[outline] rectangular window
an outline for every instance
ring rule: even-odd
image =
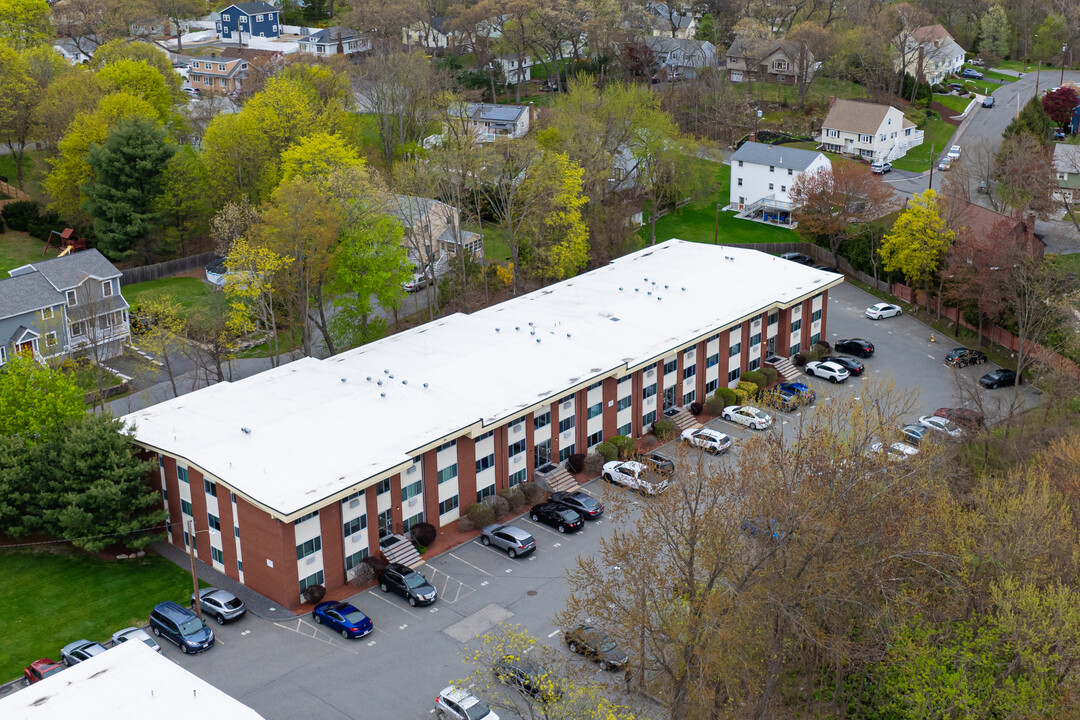
[[[564,461],[574,454],[575,444],[570,444],[560,449],[560,456],[559,454],[560,461]]]
[[[760,367],[761,363],[760,358],[755,358],[749,362],[748,365],[749,370],[756,370]]]
[[[617,412],[631,407],[632,403],[632,396],[629,396],[621,398],[617,401]]]
[[[78,322],[71,324],[70,329],[71,335],[74,337],[78,337],[82,336],[84,331],[82,322]]]
[[[366,513],[343,524],[343,537],[347,538],[356,533],[366,529],[367,524]]]
[[[75,290],[67,290],[66,293],[66,300],[68,306],[75,306],[77,303],[77,294]]]
[[[710,368],[718,364],[720,355],[717,353],[707,357],[706,362],[706,367]]]
[[[438,471],[438,484],[442,484],[457,477],[458,472],[457,463],[455,463],[448,467]]]
[[[775,168],[775,166],[770,166],[769,168],[769,172],[772,173],[774,172]]]
[[[43,308],[40,312],[42,320],[47,320],[51,319],[55,316],[56,312],[54,307]]]
[[[817,344],[820,340],[820,333],[817,333],[812,335],[810,339],[811,345],[813,345]]]
[[[603,413],[603,404],[602,402],[588,407],[587,412],[587,417],[590,419],[598,416]]]
[[[591,447],[603,441],[603,431],[599,431],[588,436],[587,441],[587,446]]]
[[[748,345],[752,348],[761,344],[762,334],[759,332],[752,336]]]
[[[378,483],[376,486],[376,494],[379,495],[390,492],[391,486],[391,482],[390,478],[386,478]]]
[[[743,185],[743,179],[744,178],[740,177],[738,178],[737,179],[737,186],[742,187]]]
[[[737,342],[729,347],[729,357],[733,357],[737,355],[741,352],[741,342]]]
[[[601,388],[603,384],[603,380],[595,382],[587,387],[587,391],[590,391]]]
[[[572,393],[560,399],[558,402],[560,405],[571,402],[574,398],[574,394]]]
[[[220,519],[216,516],[210,513],[207,514],[208,524],[209,528],[220,532]]]
[[[618,435],[631,436],[632,432],[632,423],[627,423],[619,427],[616,431]]]
[[[476,461],[476,473],[478,474],[494,466],[494,461],[495,457],[494,452],[481,458]]]
[[[683,375],[684,380],[692,378],[696,375],[696,364],[694,365],[690,365],[684,368]]]
[[[779,312],[773,312],[768,315],[767,325],[773,325],[778,323]]]
[[[177,466],[177,474],[178,480],[185,483],[189,483],[188,474],[188,468],[184,467]]]
[[[357,491],[342,499],[341,502],[342,505],[347,505],[351,504],[355,500],[360,500],[365,492],[363,491]]]
[[[263,22],[264,20],[264,15],[260,14],[257,14],[255,18],[256,22]]]
[[[297,552],[297,559],[300,560],[321,550],[321,536],[316,536],[316,537],[296,546]]]
[[[493,436],[493,429],[479,436],[475,440],[475,442],[479,442]]]
[[[239,538],[240,536],[240,530],[238,526],[234,526],[234,533],[235,537]]]
[[[774,183],[768,183],[768,189],[770,190],[774,190]]]
[[[729,383],[738,380],[741,374],[740,368],[735,368],[729,372],[728,379]]]
[[[712,393],[718,388],[718,383],[719,383],[718,379],[708,381],[705,389],[707,394]]]
[[[456,438],[455,440],[451,440],[437,447],[437,452],[440,452],[456,447]]]
[[[212,561],[223,564],[224,558],[222,550],[215,547],[211,545],[211,551]]]
[[[576,421],[575,416],[570,416],[566,418],[559,421],[559,432],[565,432],[575,427]]]
[[[738,162],[738,167],[740,167],[740,168],[744,166],[744,161],[740,160]]]
[[[821,309],[813,311],[812,316],[812,322],[816,322],[821,320],[822,315],[822,311]]]
[[[459,497],[456,495],[444,501],[439,503],[439,511],[440,515],[445,514],[459,507]]]
[[[321,570],[301,580],[299,585],[301,593],[309,587],[317,585],[324,585],[324,572]]]
[[[647,399],[652,397],[657,394],[657,384],[655,383],[648,386],[643,389],[643,399]]]
[[[525,439],[520,439],[509,446],[508,452],[508,456],[512,457],[526,451],[527,447],[527,443]]]
[[[216,483],[204,478],[204,489],[206,494],[216,498],[217,494]]]
[[[513,487],[518,484],[525,481],[527,478],[527,469],[522,469],[510,475],[508,481],[508,486]]]
[[[534,415],[534,430],[539,430],[551,424],[551,413],[549,409],[542,414]]]
[[[667,374],[676,372],[678,365],[677,359],[664,363],[664,374]]]
[[[298,525],[310,519],[318,517],[320,511],[316,510],[312,512],[304,515],[297,519],[293,524]]]
[[[181,505],[182,513],[191,516],[193,515],[192,506],[190,502],[181,498]]]
[[[45,343],[46,347],[52,347],[56,346],[58,342],[56,333],[55,331],[51,331],[46,333],[45,338]]]
[[[795,332],[801,330],[801,318],[796,320],[792,321],[791,326],[791,332]]]
[[[111,281],[106,281],[102,283],[102,293],[103,297],[109,297],[113,295],[113,286]]]
[[[788,168],[787,173],[789,176],[793,176],[793,169]]]
[[[781,192],[787,192],[787,190],[786,185],[781,185]]]
[[[478,490],[477,495],[477,502],[481,502],[485,497],[493,495],[496,493],[495,485],[494,484],[487,487]]]
[[[346,570],[352,570],[358,566],[368,557],[369,553],[367,548],[364,548],[346,557]]]
[[[421,494],[423,485],[422,480],[418,480],[413,483],[403,486],[401,490],[401,495],[402,503]]]
[[[794,343],[790,349],[790,355],[793,356],[799,353],[801,349],[801,345],[798,343]]]
[[[655,421],[656,417],[656,411],[654,410],[643,415],[642,420],[643,427],[650,425]]]
[[[243,573],[243,566],[242,561],[237,560],[237,564],[238,570],[239,573]]]

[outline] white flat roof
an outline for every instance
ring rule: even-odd
[[[820,271],[757,251],[671,240],[612,261],[604,267],[466,316],[458,313],[324,360],[305,358],[236,382],[223,382],[128,415],[139,443],[187,461],[282,519],[306,512],[332,496],[391,474],[429,445],[474,426],[498,424],[604,376],[619,375],[763,310],[809,297],[844,281],[841,275]]]
[[[189,720],[193,718],[228,718],[232,720],[263,720],[261,715],[140,642],[126,642],[0,699],[0,716],[8,720],[68,720],[79,717],[106,717],[112,720]]]

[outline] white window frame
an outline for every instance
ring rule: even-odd
[[[45,334],[45,343],[46,347],[55,347],[58,343],[57,335],[55,331],[50,331]]]
[[[102,282],[102,297],[110,297],[113,295],[113,291],[112,280]]]
[[[7,360],[7,354],[6,347],[0,345],[0,365],[6,364]]]
[[[54,318],[56,314],[55,307],[51,306],[49,307],[43,308],[40,310],[41,320],[49,320]]]
[[[76,290],[72,289],[67,291],[66,292],[66,297],[68,307],[73,307],[77,305],[77,294]]]
[[[222,16],[222,20],[227,22],[231,20],[231,15],[227,14],[223,15]]]
[[[82,337],[84,334],[84,323],[81,321],[76,321],[70,325],[70,333],[73,338],[78,337]]]

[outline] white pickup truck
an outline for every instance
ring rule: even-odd
[[[612,461],[603,465],[602,477],[605,481],[623,486],[650,495],[656,495],[662,492],[667,488],[668,482],[666,478],[644,464],[636,461]]]

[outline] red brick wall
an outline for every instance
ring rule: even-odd
[[[195,544],[197,557],[207,564],[211,564],[210,541],[208,533],[200,531],[208,530],[207,508],[205,500],[205,492],[203,484],[203,476],[198,470],[189,467],[188,472],[192,508],[195,530]]]
[[[239,575],[237,567],[237,557],[232,506],[230,499],[230,491],[218,483],[217,490],[217,497],[222,540],[223,560],[226,575],[239,581]]]
[[[525,418],[525,426],[524,431],[526,439],[526,448],[527,480],[531,481],[534,475],[535,467],[535,454],[534,421],[534,413],[529,413]]]
[[[707,353],[706,349],[707,343],[704,339],[696,345],[696,374],[695,378],[696,394],[698,401],[704,403],[706,398],[706,371]]]
[[[822,292],[822,304],[821,309],[822,313],[820,329],[821,339],[827,339],[826,331],[827,327],[828,303],[828,288]]]
[[[552,461],[557,463],[559,459],[561,435],[558,430],[560,419],[559,413],[561,408],[557,401],[550,404],[551,418],[551,423],[549,427],[551,434],[551,457]]]
[[[777,344],[777,354],[782,357],[788,357],[790,353],[790,334],[791,314],[790,309],[779,309]]]
[[[427,521],[439,527],[438,467],[437,460],[437,449],[434,448],[424,453],[422,462],[425,486],[425,512]],[[461,472],[461,464],[459,460],[459,475]],[[475,464],[472,471],[475,472]]]
[[[632,432],[634,437],[643,437],[642,428],[643,404],[644,374],[646,367],[637,371],[633,374],[632,385]]]
[[[748,319],[741,324],[741,337],[740,341],[741,345],[740,362],[740,374],[744,373],[748,371],[749,359],[748,357],[749,353],[751,332],[751,320]]]
[[[368,527],[367,526],[369,554],[372,557],[378,557],[380,549],[379,543],[377,497],[374,485],[365,490],[365,502]],[[242,527],[241,534],[245,533]]]
[[[476,501],[477,486],[476,475],[476,446],[475,441],[469,438],[457,438],[459,508],[463,512],[466,507]],[[438,492],[437,471],[432,481],[436,495]],[[436,521],[432,524],[438,525],[438,501],[436,497],[435,514]],[[505,480],[501,486],[497,480],[497,487],[505,487]],[[499,459],[499,454],[496,449],[496,464]]]
[[[185,549],[183,543],[183,533],[182,516],[180,500],[179,482],[177,478],[175,459],[165,456],[163,458],[170,529],[172,545]]]
[[[586,451],[588,434],[587,427],[587,411],[588,407],[587,390],[583,389],[578,391],[574,394],[575,398],[574,404],[575,420],[574,436],[575,440],[575,453],[583,453]]]
[[[293,525],[273,519],[264,511],[250,504],[242,497],[237,498],[237,508],[242,536],[244,556],[245,584],[289,609],[294,610],[300,605],[295,536]],[[267,559],[273,563],[272,569],[267,563]]]
[[[605,378],[603,382],[603,416],[603,435],[606,440],[615,436],[618,428],[617,417],[617,380],[614,378]]]
[[[324,586],[329,590],[343,586],[346,582],[344,563],[343,535],[341,505],[340,501],[334,501],[321,508],[319,517],[322,548],[322,556],[324,575]]]
[[[812,299],[803,300],[802,307],[802,324],[800,330],[800,341],[801,347],[805,352],[810,346],[812,309]]]

